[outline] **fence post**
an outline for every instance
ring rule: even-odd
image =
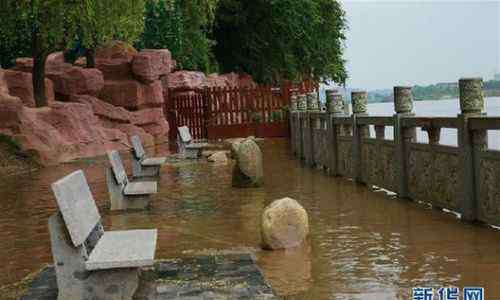
[[[413,99],[411,87],[397,86],[394,89],[394,104],[396,113],[394,116],[394,139],[396,154],[396,178],[398,178],[398,196],[401,198],[409,198],[408,183],[408,164],[409,144],[416,140],[416,128],[408,128],[403,126],[402,121],[403,117],[413,116]]]
[[[474,132],[469,129],[468,123],[468,118],[481,115],[484,109],[484,101],[482,88],[483,83],[481,78],[464,78],[459,80],[460,104],[461,113],[458,116],[458,144],[462,166],[459,178],[459,185],[461,189],[459,193],[459,203],[463,221],[477,221],[478,213],[476,190],[478,188],[477,177],[479,165],[475,153],[487,147],[487,138],[486,131]]]
[[[328,157],[329,165],[328,167],[330,176],[338,176],[338,143],[337,139],[338,135],[338,126],[335,125],[334,120],[338,116],[343,114],[343,106],[342,95],[338,94],[337,90],[326,90],[326,101],[328,117],[327,122],[327,149],[332,151],[327,151],[329,158]]]
[[[353,113],[351,118],[352,120],[352,131],[353,129],[352,138],[352,173],[354,181],[359,183],[362,182],[362,164],[361,160],[362,156],[361,153],[362,139],[367,137],[367,131],[368,127],[365,125],[358,125],[358,117],[367,115],[367,92],[363,91],[352,91],[351,96],[352,107]]]

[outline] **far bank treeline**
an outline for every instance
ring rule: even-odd
[[[85,0],[77,1],[55,0],[1,0],[0,6],[0,64],[5,68],[11,66],[17,57],[34,57],[33,82],[37,106],[45,106],[47,102],[44,95],[44,67],[47,56],[54,51],[65,51],[65,59],[71,63],[81,56],[87,56],[87,67],[94,67],[94,50],[113,40],[121,40],[132,44],[137,48],[170,49],[180,69],[208,72],[247,72],[259,83],[278,84],[284,80],[300,81],[304,79],[331,80],[342,84],[347,77],[343,55],[346,25],[345,14],[340,4],[335,0],[113,0]]]

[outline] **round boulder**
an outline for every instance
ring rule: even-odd
[[[232,185],[236,187],[260,187],[263,183],[263,170],[262,153],[256,142],[252,139],[247,139],[237,144],[237,147],[233,148],[231,151],[236,161],[233,171]]]
[[[263,212],[261,220],[261,232],[263,247],[270,250],[292,248],[301,245],[309,233],[308,215],[304,208],[295,200],[290,198],[284,198],[272,202]]]
[[[228,160],[227,155],[225,151],[218,151],[208,156],[207,160],[210,162],[213,162],[219,164],[227,164],[228,162]]]

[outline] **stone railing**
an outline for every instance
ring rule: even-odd
[[[395,115],[386,117],[370,116],[367,112],[367,92],[352,92],[353,115],[344,115],[344,103],[341,95],[333,91],[327,91],[327,101],[326,110],[322,111],[317,103],[317,96],[313,94],[293,96],[290,117],[291,133],[291,148],[295,156],[309,166],[323,168],[330,176],[342,176],[351,178],[357,182],[386,189],[397,193],[399,197],[430,203],[434,207],[443,208],[460,213],[463,220],[471,221],[477,220],[494,225],[500,226],[500,151],[488,149],[487,140],[487,130],[500,130],[500,117],[489,117],[483,113],[484,105],[481,79],[460,79],[460,114],[456,117],[416,117],[413,113],[413,99],[410,87],[394,87]],[[440,144],[440,136],[441,128],[453,128],[458,130],[458,146],[449,146]],[[418,127],[427,132],[429,143],[417,142],[416,135]],[[385,137],[386,127],[393,127],[393,140]],[[371,137],[370,130],[376,134]]]

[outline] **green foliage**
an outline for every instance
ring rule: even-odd
[[[156,49],[163,48],[167,48],[172,52],[173,56],[177,61],[179,68],[190,70],[200,70],[208,73],[216,70],[216,63],[211,51],[214,42],[208,38],[214,20],[214,16],[217,0],[148,0],[146,4],[145,25],[144,33],[135,46],[140,49],[145,48],[151,48]]]
[[[111,1],[93,0],[84,0],[77,3],[78,8],[72,11],[72,17],[78,25],[78,41],[86,48],[94,49],[107,43],[113,40],[119,40],[127,42],[135,42],[143,31],[144,25],[144,11],[145,0],[115,0]]]
[[[73,4],[63,0],[2,0],[0,5],[0,45],[1,65],[7,67],[11,65],[16,57],[28,56],[32,56],[33,52],[33,37],[37,37],[37,45],[41,48],[43,52],[38,54],[47,54],[52,50],[60,48],[65,41],[65,38],[73,32],[74,27],[70,20],[67,16]]]
[[[258,82],[277,83],[285,79],[292,80],[299,80],[311,78],[315,80],[332,80],[339,83],[345,82],[347,75],[342,57],[345,37],[344,32],[346,28],[345,14],[340,4],[334,0],[257,0],[253,1],[235,0],[220,0],[216,15],[216,26],[214,30],[214,35],[217,42],[215,49],[215,53],[223,72],[240,71],[250,73]]]

